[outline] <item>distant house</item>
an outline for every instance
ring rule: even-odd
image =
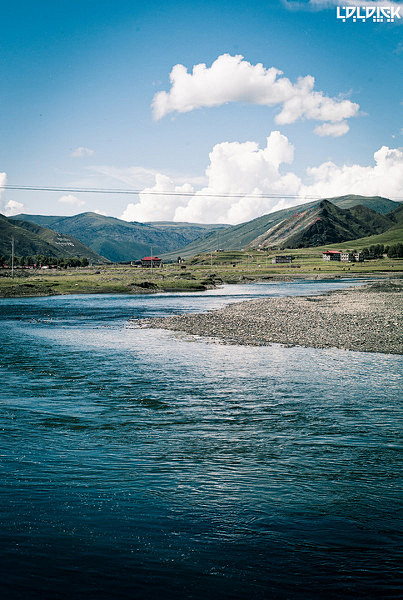
[[[341,261],[344,262],[360,262],[364,261],[363,254],[359,252],[351,252],[345,251],[347,252],[341,252]]]
[[[341,259],[341,252],[339,251],[328,250],[328,251],[323,252],[322,255],[323,260],[330,261],[340,261]]]
[[[294,257],[290,255],[281,255],[279,256],[274,256],[276,257],[272,258],[272,262],[273,264],[286,263],[290,263],[293,261]]]
[[[343,262],[354,262],[354,257],[353,253],[349,252],[341,252],[340,255],[340,261]]]
[[[148,256],[150,257],[145,257],[141,259],[141,266],[144,268],[149,268],[154,267],[154,268],[158,267],[159,268],[163,266],[162,259],[158,257],[154,256]]]

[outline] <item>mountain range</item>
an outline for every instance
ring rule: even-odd
[[[176,260],[178,255],[185,258],[204,252],[210,252],[218,249],[233,250],[252,249],[261,247],[292,248],[327,245],[375,235],[390,231],[394,240],[401,237],[403,205],[383,197],[369,197],[349,195],[312,202],[274,212],[238,225],[209,225],[190,223],[158,222],[143,223],[129,222],[89,212],[67,217],[22,214],[11,218],[1,217],[0,222],[1,243],[0,252],[9,255],[11,235],[16,239],[16,254],[23,255],[40,253],[55,256],[87,256],[91,262],[116,262],[134,260],[150,254],[161,254],[165,260]]]
[[[206,232],[224,229],[229,226],[217,224],[208,225],[202,224],[167,222],[156,222],[150,223],[128,222],[119,219],[89,212],[69,217],[64,217],[22,214],[16,216],[15,219],[26,221],[49,228],[62,234],[73,236],[78,239],[95,253],[115,262],[135,260],[150,254],[151,248],[154,254],[172,251],[185,246],[197,238],[203,236]]]

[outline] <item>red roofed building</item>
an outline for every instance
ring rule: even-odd
[[[156,256],[148,256],[150,257],[145,257],[141,259],[141,263],[142,267],[148,268],[155,267],[162,267],[162,259]]]

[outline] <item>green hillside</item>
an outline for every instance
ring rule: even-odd
[[[16,219],[10,219],[0,214],[0,253],[8,257],[11,253],[11,241],[13,236],[16,256],[33,256],[37,254],[59,258],[66,257],[86,257],[91,261],[97,263],[103,263],[107,262],[104,258],[100,256],[87,247],[78,240],[68,235],[59,234],[52,230],[33,223],[30,223]]]
[[[401,203],[389,216],[398,224],[403,224],[403,203]]]
[[[175,223],[163,222],[147,223],[127,222],[122,220],[88,212],[70,217],[60,217],[22,214],[17,217],[26,221],[44,225],[58,232],[73,236],[99,254],[115,262],[139,259],[145,255],[149,255],[151,245],[155,254],[170,251],[183,246],[206,233],[206,231],[225,228],[225,225],[210,225],[186,223]]]
[[[350,209],[342,209],[327,200],[324,200],[314,206],[294,214],[255,239],[248,247],[254,249],[276,247],[281,249],[288,248],[299,248],[321,246],[332,243],[359,238],[369,234],[377,234],[385,231],[395,224],[393,219],[378,213],[363,205],[355,206]]]
[[[384,244],[384,246],[388,246],[399,243],[403,243],[403,223],[396,225],[383,233],[366,237],[340,243],[329,245],[329,249],[355,249],[360,250],[365,247],[370,247],[371,245]]]
[[[229,227],[223,231],[210,233],[192,242],[174,253],[164,253],[164,259],[173,260],[178,253],[185,258],[206,252],[210,252],[220,248],[230,251],[231,250],[238,251],[245,248],[259,236],[264,234],[271,228],[277,225],[282,221],[301,211],[305,211],[318,205],[319,200],[277,211],[238,225]],[[355,195],[350,195],[327,199],[337,206],[341,205],[344,208],[350,208],[357,205],[362,205],[382,214],[387,214],[392,212],[396,209],[397,203],[386,198],[378,197],[367,197]]]
[[[325,198],[340,208],[345,209],[351,208],[357,205],[361,205],[371,209],[379,214],[386,215],[395,210],[396,206],[396,202],[380,196],[368,197],[356,195],[347,195],[331,198]]]
[[[19,220],[31,222],[41,226],[51,228],[52,225],[65,217],[56,216],[42,215],[37,215],[19,214],[10,218],[14,220]]]

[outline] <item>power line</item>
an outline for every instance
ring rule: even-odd
[[[119,194],[134,195],[140,194],[162,196],[177,196],[192,197],[196,195],[196,192],[170,191],[150,191],[115,188],[81,188],[71,187],[67,188],[61,187],[39,186],[33,186],[29,185],[25,186],[18,185],[6,184],[1,189],[24,191],[66,192],[73,193]],[[239,193],[235,194],[223,193],[203,193],[197,192],[197,195],[202,197],[237,198],[276,199],[286,198],[295,199],[309,199],[314,200],[323,199],[324,195],[309,195],[289,194],[257,194]],[[402,201],[403,197],[393,197],[392,199],[398,201]]]
[[[170,196],[194,196],[196,192],[154,191],[135,190],[116,188],[77,188],[73,187],[69,188],[41,186],[30,186],[8,185],[2,185],[3,189],[27,191],[69,192],[74,193],[92,193],[115,194],[140,194]],[[258,198],[299,198],[299,195],[273,194],[248,194],[240,193],[236,194],[220,193],[202,193],[198,192],[198,195],[208,197],[218,197],[241,198],[245,197]],[[316,199],[321,197],[316,196],[306,195],[305,198],[309,198]]]

